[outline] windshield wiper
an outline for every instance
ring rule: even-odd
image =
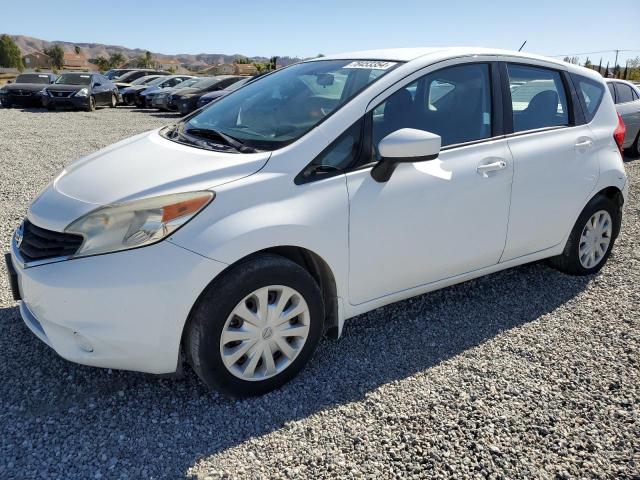
[[[217,130],[205,128],[194,128],[196,127],[183,130],[186,134],[213,140],[221,139],[228,145],[232,147],[239,152],[244,153],[256,153],[257,151],[255,148],[247,146],[240,141]]]

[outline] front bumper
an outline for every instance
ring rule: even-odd
[[[60,97],[42,96],[42,102],[45,107],[51,105],[55,107],[69,107],[79,109],[86,109],[89,105],[89,96],[85,97],[70,96],[68,97]]]
[[[98,256],[59,261],[33,266],[23,264],[15,240],[12,244],[11,258],[19,291],[21,316],[32,332],[64,358],[77,363],[93,366],[161,374],[175,372],[178,364],[180,344],[184,324],[192,307],[202,290],[225,268],[225,264],[208,259],[166,241],[148,247]]]
[[[18,95],[7,93],[0,95],[0,102],[4,105],[34,106],[42,106],[42,96],[37,92],[31,95]]]
[[[197,109],[197,105],[198,99],[179,99],[177,103],[179,114],[185,115]]]

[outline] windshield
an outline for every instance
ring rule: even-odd
[[[236,90],[254,78],[255,77],[248,77],[250,78],[243,79],[236,82],[229,86],[224,90],[228,91],[234,91]]]
[[[219,81],[220,80],[216,77],[206,77],[198,79],[198,81],[191,85],[190,88],[205,88]]]
[[[184,88],[191,87],[195,84],[201,80],[198,78],[192,78],[184,80],[172,88],[176,89],[180,88]]]
[[[103,75],[108,79],[112,80],[118,77],[122,74],[126,72],[127,72],[127,70],[119,69],[113,69],[108,71]]]
[[[347,102],[362,90],[396,66],[397,62],[345,60],[325,60],[300,63],[275,72],[245,86],[213,103],[206,109],[187,119],[182,129],[186,133],[189,129],[216,130],[249,146],[262,149],[276,149],[295,141]]]
[[[141,77],[131,82],[131,85],[140,85],[147,84],[152,81],[158,78],[158,77],[159,76],[156,75],[152,76],[147,76]]]
[[[61,75],[55,82],[55,84],[66,85],[90,85],[91,81],[91,75],[87,74],[70,73],[66,73]]]
[[[22,74],[17,76],[16,83],[23,83],[44,84],[49,84],[49,76],[44,74]]]

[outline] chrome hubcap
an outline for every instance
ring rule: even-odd
[[[261,288],[248,295],[237,304],[225,322],[220,339],[220,351],[223,363],[231,374],[246,381],[260,381],[274,376],[288,368],[301,351],[308,337],[310,321],[309,307],[300,293],[288,286],[274,285]]]
[[[612,220],[610,214],[604,210],[600,210],[592,215],[584,227],[580,238],[579,251],[579,257],[581,265],[587,269],[592,268],[600,263],[605,255],[611,242],[612,230]]]

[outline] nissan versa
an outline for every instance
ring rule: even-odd
[[[620,228],[622,209],[628,190],[620,149],[625,130],[603,80],[594,71],[546,58],[505,51],[449,48],[381,50],[325,57],[289,66],[248,84],[174,124],[127,139],[72,163],[30,204],[27,217],[14,234],[8,260],[11,282],[23,319],[36,335],[66,359],[89,365],[162,374],[178,371],[184,357],[206,384],[234,396],[258,395],[286,383],[308,362],[323,334],[339,337],[345,320],[386,304],[541,258],[568,275],[597,273],[609,257]]]
[[[102,75],[94,73],[63,73],[54,83],[42,90],[42,100],[43,104],[47,109],[52,110],[58,107],[70,107],[90,111],[94,111],[97,106],[108,106],[113,108],[116,106],[118,98],[118,91],[116,87],[112,82]]]

